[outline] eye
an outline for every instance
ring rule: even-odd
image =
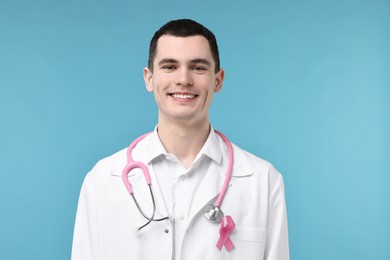
[[[205,71],[208,69],[206,67],[202,66],[194,66],[193,65],[192,70],[199,72]]]
[[[170,64],[165,64],[167,65],[163,65],[161,68],[162,70],[171,71],[175,69],[175,66]]]

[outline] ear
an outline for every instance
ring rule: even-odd
[[[150,68],[145,67],[143,70],[144,79],[147,91],[149,92],[153,92],[153,88],[152,79],[153,73],[148,69]]]
[[[222,69],[220,69],[218,73],[217,71],[216,78],[215,86],[214,91],[214,92],[218,93],[219,92],[222,90],[222,87],[224,79],[224,70]]]

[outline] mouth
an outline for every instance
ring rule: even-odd
[[[181,100],[191,100],[197,97],[198,95],[186,93],[172,93],[168,95],[174,98],[174,99]]]

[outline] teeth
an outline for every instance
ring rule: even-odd
[[[191,99],[195,97],[195,95],[187,94],[173,94],[171,95],[175,98],[182,99]]]

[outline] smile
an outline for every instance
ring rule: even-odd
[[[170,94],[173,98],[178,99],[192,99],[196,97],[196,95],[192,94],[179,94],[173,93],[175,94]]]

